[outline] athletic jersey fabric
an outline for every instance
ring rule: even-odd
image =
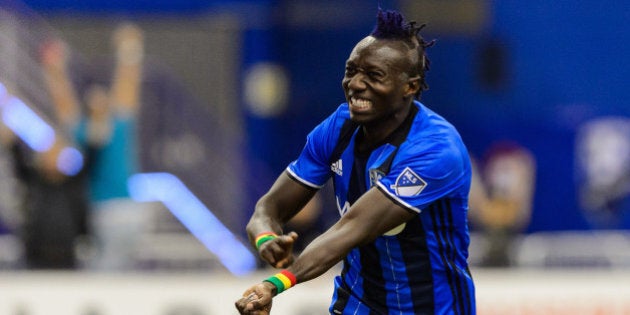
[[[330,314],[475,314],[474,286],[467,264],[469,237],[467,222],[467,202],[471,178],[471,167],[467,151],[455,127],[416,100],[409,115],[399,128],[380,145],[369,152],[357,152],[354,145],[361,137],[357,127],[351,123],[348,105],[344,103],[308,135],[306,144],[299,157],[288,166],[287,171],[291,178],[309,187],[321,188],[332,175],[338,209],[342,216],[362,194],[373,187],[380,190],[393,201],[409,211],[419,214],[415,218],[379,237],[370,244],[353,249],[345,258],[341,275],[335,278],[335,289],[330,309]]]

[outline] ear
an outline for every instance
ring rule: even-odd
[[[416,95],[420,88],[420,78],[419,76],[415,76],[408,79],[405,92],[405,97],[412,96],[412,97]]]

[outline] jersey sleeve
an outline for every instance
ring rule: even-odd
[[[420,212],[424,207],[445,196],[452,194],[457,191],[465,191],[466,182],[470,180],[470,169],[466,166],[467,156],[456,144],[445,141],[434,142],[429,146],[408,144],[400,147],[400,151],[393,163],[389,173],[378,181],[378,188],[399,205],[416,212]]]
[[[345,120],[342,113],[342,105],[340,108],[317,126],[308,134],[305,145],[297,159],[289,164],[287,171],[293,179],[313,188],[321,188],[327,181],[331,175],[331,170],[329,160],[339,135],[339,130],[340,126]]]

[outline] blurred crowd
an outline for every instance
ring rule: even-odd
[[[214,268],[220,265],[215,252],[193,233],[186,222],[204,221],[202,236],[213,237],[207,230],[227,228],[237,235],[239,218],[234,211],[242,209],[243,199],[225,198],[243,189],[237,167],[241,167],[239,141],[235,141],[238,130],[221,108],[223,100],[220,93],[216,101],[200,99],[158,53],[148,57],[145,47],[151,43],[168,47],[190,31],[186,26],[178,29],[170,40],[164,38],[164,32],[153,29],[150,37],[140,23],[125,20],[107,21],[98,30],[72,37],[33,15],[4,11],[0,8],[0,37],[7,45],[0,45],[0,224],[0,269],[82,269],[111,271]],[[146,196],[147,189],[160,189],[143,182],[134,188],[130,179],[137,173],[169,175],[185,196],[176,196],[177,204],[165,205],[154,192],[151,200],[133,200],[132,192]],[[205,37],[222,39],[224,35],[211,28],[208,32],[182,41],[202,47],[193,53],[204,55],[220,52],[224,47],[205,46]],[[222,62],[219,57],[198,64],[199,68]],[[203,205],[195,212],[190,210],[189,204]],[[188,209],[178,216],[173,207]],[[224,179],[216,182],[207,180],[214,176]],[[98,50],[92,54],[86,54],[86,48]],[[225,25],[218,21],[217,30]],[[221,71],[217,70],[210,75],[220,75]]]
[[[126,183],[129,176],[138,172],[137,116],[141,104],[140,100],[144,50],[143,31],[133,24],[123,24],[115,30],[112,37],[112,53],[115,57],[111,79],[102,81],[94,80],[87,87],[80,90],[70,71],[72,51],[61,38],[47,38],[39,47],[38,61],[47,95],[53,110],[49,120],[54,130],[54,139],[49,149],[33,150],[3,123],[1,132],[4,157],[10,167],[5,175],[12,175],[18,184],[15,195],[17,209],[2,209],[11,215],[3,215],[5,232],[16,234],[23,244],[23,267],[30,269],[74,269],[79,267],[77,255],[82,248],[89,268],[115,270],[131,269],[134,243],[146,220],[142,207],[130,199]]]

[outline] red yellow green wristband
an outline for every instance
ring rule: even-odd
[[[273,239],[277,238],[277,234],[276,234],[272,232],[265,232],[258,234],[255,239],[255,245],[257,250],[259,249],[262,244]]]
[[[297,284],[297,279],[292,273],[285,269],[275,275],[268,278],[263,281],[273,283],[276,288],[276,295],[284,291]]]

